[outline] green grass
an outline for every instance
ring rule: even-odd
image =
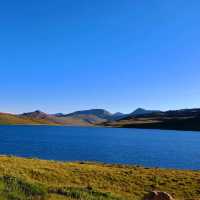
[[[43,186],[30,183],[23,181],[18,178],[10,176],[3,176],[1,177],[0,178],[0,199],[3,200],[14,200],[39,199],[45,199],[47,196],[47,192],[43,187]]]
[[[95,200],[122,200],[122,198],[116,197],[114,196],[110,193],[100,192],[95,190],[91,188],[86,187],[86,188],[68,187],[64,187],[62,188],[53,188],[48,190],[49,194],[53,194],[60,195],[67,198],[72,199],[76,199]]]
[[[168,192],[177,200],[200,200],[200,171],[175,170],[139,167],[133,166],[115,165],[81,162],[82,163],[74,162],[66,162],[68,163],[33,159],[27,159],[14,157],[0,156],[0,199],[5,200],[9,200],[13,199],[18,200],[31,199],[62,200],[141,200],[149,192],[155,189]]]
[[[27,182],[15,177],[9,176],[3,176],[1,177],[0,178],[0,200],[31,200],[38,199],[45,200],[52,198],[57,198],[54,196],[60,196],[67,199],[72,199],[99,200],[122,200],[119,198],[117,198],[113,196],[109,193],[104,193],[96,191],[91,188],[64,187],[56,188],[57,187],[50,188],[46,188],[40,184],[35,184]]]

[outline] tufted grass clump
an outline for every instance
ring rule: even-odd
[[[54,194],[62,195],[63,196],[67,197],[71,199],[78,200],[82,199],[87,200],[124,200],[121,198],[113,196],[111,193],[100,192],[95,190],[91,188],[87,188],[71,187],[64,187],[62,188],[53,188],[49,189],[49,193]]]
[[[47,193],[45,189],[41,186],[35,184],[29,183],[18,178],[11,176],[7,176],[9,175],[0,177],[0,200],[32,200],[36,199],[40,200],[44,200],[47,195]]]

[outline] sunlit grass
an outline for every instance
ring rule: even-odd
[[[19,117],[15,115],[9,114],[1,114],[0,112],[0,125],[15,125],[28,124],[32,125],[37,124],[47,124],[52,125],[50,124],[54,125],[54,123],[50,123],[48,120],[42,119],[37,119],[27,118]]]
[[[3,191],[4,196],[8,194],[5,193],[5,187],[7,183],[5,177],[11,177],[11,182],[7,182],[18,186],[13,188],[10,192],[21,195],[21,199],[25,198],[34,199],[40,198],[36,194],[40,194],[41,198],[60,200],[67,199],[110,200],[127,199],[140,200],[150,191],[154,190],[154,189],[168,192],[177,199],[200,199],[200,171],[171,170],[167,169],[156,169],[140,167],[117,165],[100,164],[84,162],[78,163],[68,163],[49,161],[34,159],[28,159],[2,156],[0,159],[0,191]],[[30,193],[24,192],[23,185],[31,191]],[[9,199],[7,196],[3,199]]]

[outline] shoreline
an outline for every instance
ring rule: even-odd
[[[169,131],[173,131],[182,132],[180,131],[187,132],[200,132],[200,130],[192,129],[173,129],[167,128],[163,129],[165,128],[144,127],[132,126],[134,127],[118,126],[109,126],[93,125],[89,126],[85,125],[72,124],[68,125],[56,124],[0,124],[0,126],[38,126],[61,127],[76,127],[85,128],[83,127],[92,128],[107,128],[124,129],[135,129],[152,130]]]
[[[152,166],[140,165],[136,163],[134,164],[133,164],[113,163],[109,162],[93,161],[85,160],[61,160],[49,159],[45,159],[37,157],[20,156],[5,154],[0,154],[0,159],[3,158],[9,158],[29,160],[44,161],[58,163],[58,164],[63,163],[63,164],[74,163],[82,165],[83,164],[100,165],[107,166],[112,167],[110,166],[117,167],[124,168],[122,167],[129,168],[139,168],[156,170],[160,169],[158,170],[177,171],[183,171],[196,172],[200,172],[200,168],[198,169],[177,168],[169,167],[171,168],[165,167]]]

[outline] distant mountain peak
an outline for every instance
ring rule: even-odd
[[[112,115],[112,120],[117,120],[122,118],[126,116],[126,115],[120,112],[117,112]]]
[[[36,111],[24,113],[19,116],[34,118],[45,118],[49,115],[45,113],[40,110],[34,110]]]
[[[61,117],[63,117],[67,115],[63,113],[54,113],[56,114],[52,114],[52,116]]]
[[[31,113],[45,113],[40,110],[36,110]]]
[[[138,108],[129,115],[142,115],[149,114],[157,112],[161,112],[158,110],[149,110],[142,108],[138,107],[140,108]]]
[[[133,112],[142,111],[148,111],[145,109],[140,107],[138,108]]]
[[[124,114],[120,112],[117,112],[112,115],[114,116],[120,116],[124,115]]]
[[[90,109],[88,110],[83,110],[74,112],[66,115],[66,116],[70,116],[74,117],[82,115],[93,115],[99,118],[106,119],[110,119],[112,115],[113,114],[108,111],[104,109]]]

